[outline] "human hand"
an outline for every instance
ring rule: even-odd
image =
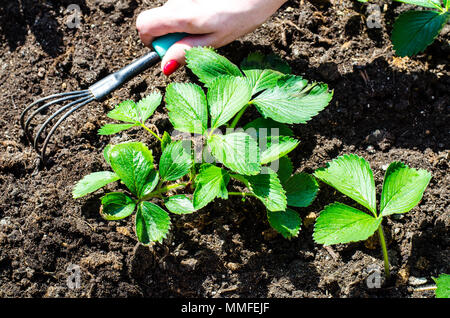
[[[185,64],[185,51],[195,46],[211,46],[217,48],[221,47],[254,30],[271,16],[286,0],[230,0],[226,1],[220,0],[169,0],[163,6],[145,11],[138,16],[136,24],[141,39],[146,46],[150,46],[154,38],[170,33],[183,32],[191,34],[173,45],[167,52],[162,61],[162,69],[165,75],[171,75],[179,66]]]

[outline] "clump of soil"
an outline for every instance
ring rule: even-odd
[[[264,207],[254,199],[243,202],[238,198],[216,201],[194,215],[173,217],[172,235],[167,241],[151,248],[140,246],[135,238],[132,219],[116,222],[105,222],[99,215],[99,198],[103,192],[75,201],[71,198],[71,188],[84,174],[108,168],[100,153],[111,140],[141,140],[154,147],[155,141],[136,130],[110,138],[97,135],[96,130],[107,121],[105,112],[123,99],[139,99],[155,89],[163,92],[169,82],[196,80],[184,69],[166,79],[157,67],[134,79],[103,103],[90,105],[70,118],[58,131],[50,148],[51,159],[44,169],[36,169],[37,156],[25,139],[19,124],[19,115],[26,105],[38,97],[58,92],[85,88],[107,74],[120,68],[147,51],[140,43],[134,25],[136,15],[149,5],[160,5],[164,1],[110,1],[84,0],[50,1],[14,0],[0,6],[0,110],[0,297],[124,297],[135,296],[170,297],[433,297],[433,292],[419,292],[414,289],[440,273],[449,272],[449,141],[447,127],[450,110],[448,57],[450,52],[448,25],[426,52],[411,59],[394,57],[389,38],[395,15],[409,7],[395,3],[384,5],[380,0],[381,16],[379,28],[367,28],[367,6],[354,1],[288,1],[277,14],[255,32],[219,51],[238,64],[251,51],[275,52],[288,61],[294,72],[312,80],[327,82],[334,91],[334,97],[329,107],[307,124],[292,127],[302,143],[293,154],[293,162],[298,171],[311,172],[335,157],[350,152],[365,156],[371,163],[379,190],[386,165],[393,160],[400,160],[413,167],[430,170],[433,177],[421,203],[408,214],[391,217],[385,224],[394,279],[380,288],[369,288],[365,281],[374,270],[382,270],[381,252],[375,240],[326,248],[312,241],[312,225],[323,206],[335,200],[346,200],[325,185],[312,207],[299,210],[305,222],[299,237],[289,241],[276,234],[267,223]],[[65,9],[75,2],[82,10],[81,28],[71,29],[65,25],[69,14]],[[69,268],[72,264],[80,267],[81,285],[79,289],[68,289]],[[161,131],[170,127],[165,110],[162,106],[151,121]],[[257,113],[248,112],[241,121],[252,119]]]

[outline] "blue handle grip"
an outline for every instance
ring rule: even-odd
[[[172,33],[160,37],[156,39],[152,42],[152,45],[157,54],[159,55],[161,59],[163,58],[169,48],[175,43],[187,36],[189,34],[183,33]]]

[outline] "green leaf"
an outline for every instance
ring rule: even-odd
[[[137,105],[136,110],[137,114],[137,118],[139,122],[144,123],[153,114],[156,109],[161,103],[162,99],[162,95],[158,92],[154,92],[149,95],[138,102]]]
[[[111,149],[109,156],[112,168],[131,192],[139,198],[141,198],[150,192],[154,185],[158,175],[154,169],[152,152],[143,144],[139,142],[129,142],[116,145]]]
[[[316,222],[313,235],[314,241],[320,244],[329,245],[344,243],[355,242],[368,239],[377,230],[383,218],[375,218],[359,210],[341,203],[334,203],[329,205],[321,212]]]
[[[185,195],[174,195],[165,200],[165,205],[168,210],[173,213],[178,214],[189,214],[195,212],[196,210],[193,205],[193,202]]]
[[[98,132],[99,135],[110,135],[115,134],[122,131],[137,126],[134,124],[106,124],[99,129]]]
[[[167,181],[171,181],[176,180],[180,178],[189,173],[191,166],[192,168],[193,162],[190,153],[187,152],[186,147],[190,152],[190,147],[187,147],[185,142],[181,141],[177,141],[170,144],[166,147],[161,156],[159,166],[160,175],[162,180]],[[186,141],[190,145],[190,141]]]
[[[299,231],[302,223],[302,221],[297,212],[288,208],[287,207],[286,211],[282,211],[274,212],[267,211],[267,215],[268,219],[270,225],[285,238],[290,239],[290,238],[298,236]]]
[[[341,156],[328,163],[326,168],[320,168],[315,171],[314,176],[320,180],[333,187],[340,192],[348,196],[374,213],[376,213],[376,197],[375,199],[376,190],[372,171],[368,162],[363,158],[353,154]]]
[[[248,70],[261,70],[268,69],[277,71],[286,74],[291,74],[291,69],[288,63],[281,58],[277,55],[273,54],[265,55],[259,52],[253,52],[246,58],[241,62],[241,67],[244,72]]]
[[[223,135],[213,135],[209,137],[207,143],[214,157],[228,168],[240,174],[247,175],[254,175],[259,173],[261,168],[259,149],[257,143],[250,135],[240,132]]]
[[[279,122],[286,123],[305,123],[311,119],[327,106],[331,100],[333,93],[328,90],[328,86],[325,84],[318,84],[311,88],[310,86],[302,91],[294,93],[290,88],[276,87],[264,91],[253,100],[259,112],[265,117],[269,117]]]
[[[167,87],[165,96],[166,106],[169,111],[169,118],[175,129],[185,132],[202,134],[208,129],[208,109],[205,95],[201,87],[197,85],[189,83],[172,83]]]
[[[292,151],[299,143],[297,139],[286,137],[294,135],[293,134],[292,130],[284,124],[275,121],[271,119],[267,119],[261,117],[251,122],[244,126],[246,133],[257,139],[261,152],[261,164],[272,162]]]
[[[168,213],[158,206],[152,203],[148,202],[142,202],[138,205],[138,209],[136,215],[136,233],[139,240],[142,244],[148,244],[155,241],[160,242],[167,236],[171,224],[170,219]]]
[[[250,133],[250,131],[246,131],[251,129],[251,128],[255,129],[256,139],[259,139],[260,134],[264,138],[267,136],[293,136],[294,134],[292,130],[286,124],[280,123],[268,118],[259,117],[244,126],[244,130],[248,133],[253,136],[254,134]]]
[[[120,179],[116,173],[108,171],[103,171],[99,172],[95,172],[88,175],[82,178],[75,186],[72,193],[74,199],[80,198],[101,188],[108,184],[116,181]]]
[[[294,170],[293,165],[291,160],[288,156],[284,156],[279,159],[279,167],[277,173],[281,183],[284,185],[286,181],[290,178]]]
[[[409,4],[425,7],[430,8],[436,9],[436,5],[437,7],[441,7],[440,2],[439,0],[394,0],[396,1]]]
[[[233,175],[233,179],[234,178],[244,183],[250,191],[252,193],[264,204],[269,211],[285,211],[287,204],[285,192],[276,173],[269,168],[267,174],[260,174],[253,176],[241,176]]]
[[[401,14],[396,20],[393,29],[391,38],[396,54],[402,57],[414,55],[425,50],[426,47],[430,45],[439,34],[446,23],[450,15],[447,13],[441,13],[434,11],[408,11]]]
[[[146,179],[143,187],[141,191],[140,198],[142,198],[146,196],[152,192],[156,187],[158,185],[159,179],[159,173],[157,170],[153,169],[149,174]]]
[[[290,93],[294,95],[300,95],[304,94],[311,89],[317,84],[315,83],[309,84],[307,80],[300,76],[296,75],[286,75],[278,80],[277,86],[278,86],[286,90]]]
[[[240,77],[220,77],[212,82],[208,90],[207,97],[211,118],[211,126],[213,130],[218,127],[225,124],[245,106],[250,101],[252,89],[246,80]]]
[[[261,153],[261,164],[266,164],[276,160],[284,156],[296,148],[300,142],[293,138],[285,136],[273,136],[266,139],[266,145],[262,145],[260,140],[259,146],[263,148],[260,149],[265,149]]]
[[[380,207],[381,214],[384,216],[396,213],[406,213],[419,203],[428,184],[431,178],[431,174],[425,170],[418,170],[411,168],[400,162],[392,162],[389,166],[386,172],[381,196]]]
[[[133,123],[137,122],[136,118],[136,105],[134,101],[130,100],[126,100],[117,105],[114,109],[110,111],[107,115],[109,118],[121,121]]]
[[[112,144],[108,144],[104,149],[103,151],[103,155],[105,160],[108,164],[109,165],[110,165],[110,161],[109,156],[111,149],[112,151],[113,146]]]
[[[161,148],[162,151],[164,151],[168,144],[169,145],[172,141],[170,134],[165,131],[162,137]]]
[[[301,207],[306,207],[310,205],[315,199],[319,190],[319,186],[316,180],[313,176],[306,173],[299,173],[289,178],[284,185],[284,189],[286,190],[287,202],[288,206]]]
[[[436,284],[437,288],[435,294],[436,292],[436,298],[450,298],[450,275],[446,274],[442,274],[437,278],[433,278]]]
[[[119,220],[129,216],[133,213],[136,206],[136,203],[131,198],[124,194],[119,192],[113,192],[109,193],[102,197],[101,202],[102,206],[101,213],[102,217],[108,220]]]
[[[194,47],[186,52],[186,62],[188,67],[199,79],[203,83],[208,87],[216,78],[223,75],[242,76],[242,74],[237,66],[224,57],[216,53],[213,48],[199,47]]]
[[[132,123],[144,123],[154,112],[161,102],[162,98],[161,94],[158,91],[149,95],[136,104],[134,101],[130,100],[125,101],[116,106],[114,109],[109,112],[107,116],[112,119]]]
[[[205,206],[212,201],[217,197],[228,199],[228,192],[226,188],[230,179],[230,177],[226,170],[220,168],[210,164],[203,164],[200,168],[199,174],[197,176],[195,180],[196,186],[195,191],[193,197],[193,202],[195,209],[199,209]]]
[[[252,96],[259,92],[263,90],[277,86],[278,80],[285,75],[281,73],[273,70],[265,69],[267,70],[244,70],[244,73],[246,76],[252,89]]]

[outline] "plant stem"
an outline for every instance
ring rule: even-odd
[[[158,184],[155,191],[160,191],[161,188],[164,182],[165,181],[161,179],[158,183]]]
[[[378,229],[379,238],[382,249],[384,261],[385,275],[388,280],[390,277],[389,261],[387,248],[383,230],[381,223]]]
[[[255,195],[253,193],[243,192],[228,192],[228,195],[233,195],[246,197],[244,196],[250,196],[254,197]]]
[[[433,285],[431,286],[426,286],[417,288],[413,291],[425,291],[436,290],[437,288],[437,286]]]
[[[159,194],[165,193],[173,189],[184,187],[186,187],[189,183],[190,182],[185,182],[183,183],[177,183],[165,186],[154,191],[143,197],[140,201],[145,201],[153,197],[156,197],[161,195]]]
[[[428,0],[428,3],[432,5],[437,9],[443,13],[444,13],[448,10],[445,10],[449,7],[447,7],[448,5],[448,1],[445,7],[441,7],[440,5],[435,3],[432,1]]]
[[[162,139],[154,132],[150,129],[144,124],[141,124],[142,127],[149,132],[162,143]]]
[[[239,112],[235,117],[233,120],[233,121],[229,127],[230,128],[235,128],[238,122],[246,110],[252,103],[252,101],[249,101]]]
[[[189,172],[189,183],[191,183],[195,180],[196,174],[195,168],[193,164]]]
[[[441,6],[437,4],[432,1],[428,0],[428,3],[433,5],[436,8],[443,13],[445,13],[447,8],[448,2],[447,5],[445,7],[441,7]]]
[[[182,187],[186,187],[188,184],[188,182],[183,182],[185,183],[177,183],[169,185],[166,186],[158,190],[159,193],[164,193],[170,191],[170,190]]]

